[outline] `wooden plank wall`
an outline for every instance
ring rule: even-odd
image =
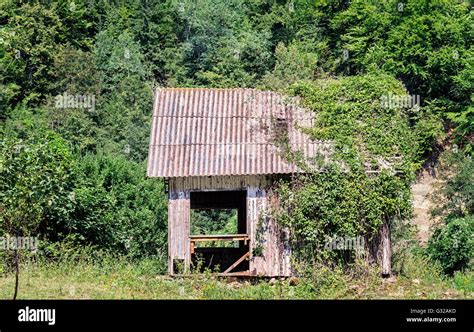
[[[183,260],[185,269],[189,267],[190,259],[189,235],[190,233],[190,197],[189,192],[183,191],[174,191],[169,193],[168,212],[168,263],[169,273],[173,275],[173,261],[176,259]]]
[[[270,179],[264,176],[223,176],[219,177],[201,177],[175,178],[169,179],[169,190],[168,221],[169,225],[168,236],[169,260],[169,273],[173,274],[173,259],[184,259],[185,266],[189,268],[190,258],[189,238],[190,230],[190,191],[227,190],[247,190],[247,232],[250,237],[252,249],[259,245],[263,249],[261,255],[257,256],[252,255],[250,261],[250,271],[251,275],[274,277],[291,275],[290,257],[291,253],[286,240],[286,234],[270,216],[268,212],[270,202],[267,188],[271,183]]]
[[[230,190],[245,189],[248,187],[258,187],[263,188],[271,184],[270,179],[265,176],[256,176],[252,175],[248,176],[222,176],[190,177],[169,178],[169,191],[182,191],[205,190]]]
[[[250,275],[273,277],[282,276],[291,276],[292,272],[290,262],[291,251],[287,239],[287,233],[278,225],[276,220],[271,217],[269,210],[271,200],[270,195],[272,194],[261,188],[251,187],[248,190],[247,202],[248,216],[248,222],[247,226],[249,230],[250,240],[253,254],[250,261]],[[254,250],[258,247],[262,250]],[[257,255],[259,251],[262,253]]]

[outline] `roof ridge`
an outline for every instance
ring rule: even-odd
[[[230,88],[226,88],[218,87],[220,88],[202,87],[157,87],[154,89],[159,90],[252,90],[266,92],[275,92],[277,91],[267,90],[261,90],[257,88],[239,87]]]

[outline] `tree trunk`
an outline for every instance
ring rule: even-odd
[[[13,298],[13,300],[16,300],[18,291],[19,281],[19,257],[18,249],[14,250],[14,255],[15,273],[15,288]]]
[[[389,277],[391,273],[391,249],[390,228],[389,221],[386,219],[382,225],[380,234],[381,238],[381,251],[382,249],[381,257],[382,277]]]

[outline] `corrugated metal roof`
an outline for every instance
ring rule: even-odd
[[[274,92],[245,89],[165,88],[156,90],[150,141],[147,175],[154,177],[169,177],[268,174],[298,172],[298,167],[285,161],[276,142],[275,132],[284,131],[291,148],[302,151],[304,156],[311,158],[319,152],[327,155],[329,143],[311,141],[301,130],[301,127],[312,127],[312,113],[299,106],[296,99],[286,97]]]

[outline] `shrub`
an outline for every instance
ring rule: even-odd
[[[79,160],[76,172],[77,176],[75,184],[75,209],[70,222],[71,232],[75,235],[71,238],[77,243],[82,245],[86,244],[109,250],[135,258],[158,255],[165,251],[166,243],[166,202],[162,182],[146,178],[144,165],[130,161],[122,156],[98,154],[100,155],[87,155]]]
[[[474,224],[474,216],[470,216],[465,218],[453,219],[449,221],[443,226],[435,231],[428,245],[428,252],[431,257],[440,263],[444,272],[451,275],[455,271],[464,269],[468,267],[471,259],[474,254],[474,242],[473,238]]]
[[[1,141],[0,146],[0,234],[7,233],[14,234],[18,236],[38,236],[43,237],[50,233],[60,234],[64,229],[64,220],[67,220],[72,208],[70,196],[72,187],[71,174],[73,166],[72,156],[65,141],[52,131],[22,140],[14,137],[8,137]]]
[[[469,271],[465,273],[457,272],[455,272],[453,278],[453,283],[455,288],[462,291],[467,292],[474,292],[474,271]]]
[[[447,151],[441,156],[439,169],[440,173],[440,186],[434,194],[434,198],[436,205],[432,212],[433,215],[443,217],[447,219],[461,218],[467,216],[472,216],[474,213],[474,160],[468,155],[456,150],[457,146],[453,146],[453,151]]]

